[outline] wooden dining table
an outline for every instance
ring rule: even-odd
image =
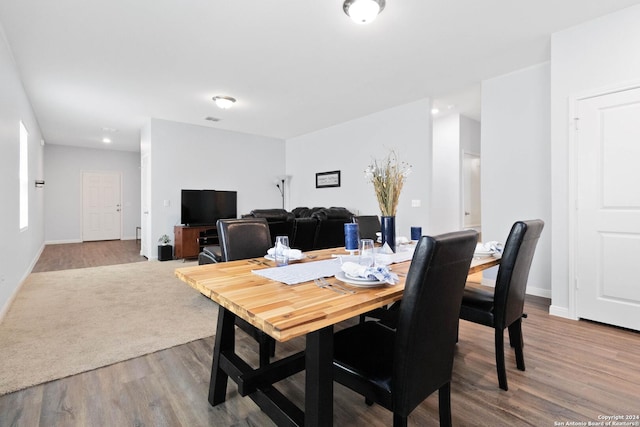
[[[332,278],[326,279],[354,292],[339,293],[327,287],[321,288],[311,281],[290,285],[254,274],[256,270],[275,267],[275,263],[264,258],[258,258],[213,264],[179,268],[174,271],[177,277],[218,304],[219,308],[208,400],[212,406],[225,401],[228,377],[236,382],[240,395],[249,397],[279,425],[331,426],[333,421],[333,382],[332,373],[333,351],[333,327],[338,323],[402,299],[405,281],[411,261],[392,264],[391,269],[399,276],[399,284],[374,287],[356,287]],[[281,342],[304,336],[306,341],[305,350],[256,368],[252,367],[235,353],[235,320],[237,316]],[[305,398],[304,411],[292,403],[272,385],[277,382],[305,369]],[[347,254],[343,247],[307,252],[299,262],[306,263],[335,258]],[[475,273],[499,264],[499,259],[491,257],[473,259],[468,273]]]

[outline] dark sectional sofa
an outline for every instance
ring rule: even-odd
[[[241,216],[245,218],[265,218],[269,226],[272,243],[274,243],[276,236],[285,235],[289,237],[290,247],[304,251],[344,246],[344,223],[353,222],[354,214],[344,208],[338,207],[325,208],[317,207],[311,208],[299,207],[289,212],[283,209],[256,209],[247,214]],[[221,261],[220,246],[206,246],[199,255],[199,264],[207,264]]]
[[[279,235],[289,235],[290,247],[304,251],[344,246],[344,223],[352,222],[355,215],[345,208],[339,207],[324,208],[320,207],[309,208],[303,207],[298,207],[289,212],[283,209],[256,209],[242,217],[254,217],[265,218],[269,225],[272,240],[275,241],[275,237]]]

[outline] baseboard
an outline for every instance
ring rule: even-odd
[[[481,285],[491,287],[495,287],[495,279],[488,279],[483,277],[481,280]]]
[[[48,245],[59,244],[80,243],[84,242],[80,239],[69,239],[67,240],[55,240],[47,241],[44,243]],[[126,236],[119,239],[122,240],[137,240],[135,236]]]
[[[45,245],[61,244],[76,243],[82,243],[82,240],[78,239],[70,239],[68,240],[55,240],[45,241]]]
[[[528,295],[532,295],[542,297],[549,299],[551,298],[551,290],[529,286],[527,286],[526,292]]]
[[[17,296],[26,279],[31,273],[42,253],[46,244],[44,242],[39,249],[36,255],[32,260],[29,266],[16,287],[7,301],[0,311],[0,324],[3,321],[5,316],[8,312],[13,302]]]
[[[563,307],[551,305],[549,308],[549,314],[554,316],[566,318],[575,320],[570,316],[569,311],[567,307]]]
[[[527,285],[526,294],[536,296],[542,297],[550,299],[551,297],[551,290],[531,286]],[[490,287],[495,287],[495,279],[491,279],[483,277],[481,283],[482,285]]]

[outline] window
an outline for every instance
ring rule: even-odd
[[[21,120],[20,123],[20,136],[19,169],[19,181],[20,189],[19,193],[20,201],[20,215],[19,220],[20,230],[26,229],[28,226],[29,211],[28,213],[28,200],[29,196],[28,185],[28,133]]]

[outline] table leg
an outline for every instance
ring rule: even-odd
[[[329,326],[317,331],[307,334],[305,356],[306,360],[305,401],[305,426],[333,426],[333,326]]]
[[[222,352],[233,352],[235,341],[235,315],[220,305],[218,308],[218,317],[211,372],[209,394],[208,399],[211,405],[214,406],[225,401],[228,376],[220,366],[220,356]]]

